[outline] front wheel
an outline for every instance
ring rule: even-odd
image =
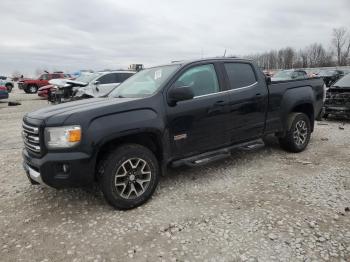
[[[303,151],[307,146],[309,142],[311,135],[311,130],[310,119],[306,114],[302,113],[294,113],[289,115],[288,120],[290,127],[285,136],[279,139],[280,144],[282,148],[290,152],[295,152],[295,153]]]
[[[12,93],[11,92],[13,88],[13,85],[11,84],[6,84],[6,86],[8,93]]]
[[[102,191],[108,203],[118,209],[129,209],[134,208],[143,204],[151,197],[157,186],[159,178],[159,168],[157,159],[150,150],[143,146],[135,144],[127,144],[119,147],[115,150],[109,153],[104,160],[101,161],[98,172],[99,174],[99,183]]]

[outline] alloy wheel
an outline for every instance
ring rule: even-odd
[[[30,93],[35,93],[36,91],[36,87],[34,86],[30,86],[29,89]]]
[[[308,131],[307,125],[305,121],[304,120],[299,120],[296,124],[293,133],[294,143],[295,141],[296,145],[301,146],[307,141]]]
[[[115,188],[117,192],[122,198],[127,199],[134,199],[142,195],[147,189],[150,183],[152,174],[151,169],[148,163],[144,160],[140,158],[130,158],[121,164],[117,171],[115,175]]]

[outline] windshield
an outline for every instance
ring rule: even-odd
[[[81,82],[88,83],[98,76],[102,74],[100,73],[94,73],[90,74],[84,74],[78,77],[73,81],[76,81]]]
[[[350,74],[346,75],[336,82],[333,86],[338,87],[343,87],[350,88]]]
[[[111,97],[122,97],[131,98],[146,97],[154,94],[160,88],[162,84],[166,82],[169,78],[181,65],[167,65],[169,66],[153,67],[155,68],[145,69],[139,72],[133,76],[129,78],[121,84],[113,91],[108,95]]]

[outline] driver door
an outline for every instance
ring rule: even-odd
[[[180,157],[194,155],[218,148],[229,143],[229,138],[225,132],[225,126],[229,119],[229,97],[225,92],[221,92],[222,90],[214,64],[204,64],[193,66],[184,71],[178,78],[172,88],[179,86],[190,86],[194,94],[194,99],[177,102],[176,105],[167,107],[167,119],[172,155]]]

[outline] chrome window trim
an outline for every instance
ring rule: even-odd
[[[193,97],[193,99],[195,99],[208,96],[224,93],[226,93],[236,91],[247,89],[252,87],[256,85],[258,83],[257,81],[252,84],[247,86],[241,87],[234,89],[233,89],[222,91],[217,92],[203,95]]]

